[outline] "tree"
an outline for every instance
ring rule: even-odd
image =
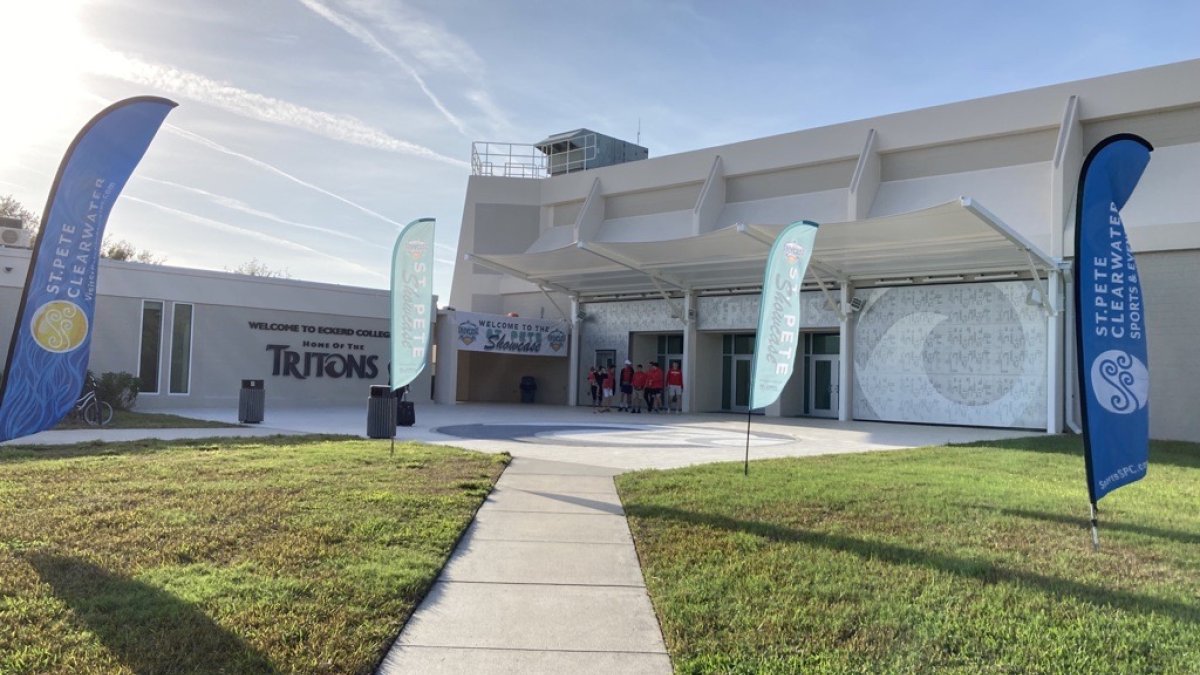
[[[132,261],[150,264],[161,264],[165,262],[166,257],[154,255],[149,249],[138,249],[131,243],[123,239],[114,242],[110,242],[102,244],[101,253],[102,257],[120,261]],[[24,228],[37,236],[40,221],[40,216],[26,208],[15,198],[10,194],[0,197],[0,216],[20,219]]]
[[[24,229],[28,230],[32,233],[36,233],[40,220],[40,218],[38,214],[26,208],[16,199],[10,194],[0,197],[0,216],[15,218],[20,220]]]
[[[166,257],[154,255],[149,249],[138,249],[126,240],[122,239],[117,241],[104,243],[101,250],[101,256],[112,260],[123,261],[130,261],[148,264],[161,264],[165,262]]]
[[[248,261],[244,262],[234,269],[224,268],[229,272],[251,276],[270,278],[275,278],[290,279],[292,276],[288,268],[274,269],[270,268],[266,263],[259,261],[256,257]]]

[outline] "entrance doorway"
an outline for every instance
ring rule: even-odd
[[[839,412],[840,368],[840,351],[839,336],[836,332],[826,334],[805,334],[805,364],[806,376],[805,397],[807,414],[816,417],[838,418]]]
[[[749,410],[755,342],[755,334],[727,334],[722,336],[722,387],[721,410],[733,412],[745,412]]]
[[[730,382],[730,403],[729,410],[736,412],[748,412],[752,382],[753,356],[739,355],[732,356],[733,372]]]
[[[809,411],[811,416],[837,418],[839,410],[839,357],[822,355],[810,357],[810,363],[808,387],[810,406]]]

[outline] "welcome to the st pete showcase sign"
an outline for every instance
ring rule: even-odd
[[[565,322],[457,311],[453,319],[457,326],[457,347],[462,350],[496,353],[550,356],[567,356],[567,345],[568,327]]]

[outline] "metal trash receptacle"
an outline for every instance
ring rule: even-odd
[[[537,388],[536,379],[531,376],[522,376],[520,382],[519,387],[521,394],[521,403],[534,403],[535,395]]]
[[[264,420],[265,398],[264,380],[252,379],[241,380],[238,409],[238,421],[242,423],[260,423]]]
[[[372,385],[369,392],[367,415],[367,437],[375,439],[395,437],[397,406],[390,387],[386,385]]]

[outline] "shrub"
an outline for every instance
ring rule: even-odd
[[[100,400],[107,402],[116,410],[128,410],[132,408],[136,400],[140,387],[139,379],[128,372],[107,372],[102,374],[96,379],[97,385],[97,395]]]

